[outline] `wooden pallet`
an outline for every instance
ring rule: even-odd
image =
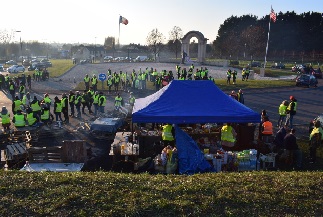
[[[27,150],[25,142],[20,142],[22,143],[17,143],[11,144],[6,146],[6,149],[2,150],[1,151],[1,161],[3,162],[14,161],[18,161],[24,159],[26,159],[27,155]]]
[[[54,146],[52,147],[31,147],[28,149],[28,153],[29,161],[32,162],[42,163],[57,162],[62,162],[62,147],[60,146]]]

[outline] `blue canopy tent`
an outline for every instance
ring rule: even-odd
[[[172,124],[209,123],[259,123],[261,120],[260,114],[255,112],[246,106],[233,99],[221,90],[210,80],[193,81],[187,80],[173,80],[166,86],[155,93],[144,98],[136,99],[132,114],[132,123],[168,123]],[[180,173],[207,172],[212,169],[205,166],[205,160],[200,153],[196,151],[197,145],[189,136],[185,137],[182,132],[176,129],[176,146],[183,150],[184,145],[189,144],[192,151],[186,151],[183,155],[183,152],[179,155],[185,164],[179,163],[179,167]]]
[[[133,123],[169,123],[173,124],[194,123],[224,123],[228,122],[233,123],[259,123],[261,119],[260,114],[255,112],[251,109],[233,99],[219,89],[212,81],[206,80],[197,81],[183,80],[173,80],[166,86],[157,92],[144,98],[136,99],[132,114],[132,119]]]

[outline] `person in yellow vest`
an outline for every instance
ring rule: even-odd
[[[26,123],[26,119],[24,114],[22,114],[22,110],[18,110],[16,114],[14,116],[12,122],[13,122],[15,127],[18,128],[20,128],[25,127]]]
[[[151,81],[155,84],[156,79],[158,75],[157,69],[154,69],[152,73],[153,80]]]
[[[146,88],[146,81],[147,77],[145,72],[142,72],[141,79],[142,86],[141,84],[141,86],[144,91]]]
[[[98,80],[96,76],[97,75],[93,75],[92,79],[91,77],[91,81],[92,87],[94,92],[98,90],[97,89]]]
[[[114,76],[114,83],[115,91],[117,94],[118,90],[120,81],[120,77],[119,76],[115,71]]]
[[[89,90],[90,76],[89,78],[88,74],[86,74],[83,80],[84,80],[85,86],[85,90],[88,91]]]
[[[16,114],[18,110],[21,110],[22,101],[20,100],[18,96],[15,96],[15,99],[12,104],[12,113],[15,114]]]
[[[246,78],[246,69],[244,67],[242,70],[242,80],[243,82]]]
[[[109,95],[111,93],[111,89],[113,85],[113,79],[111,75],[109,75],[107,79],[107,83],[108,91]]]
[[[6,89],[9,89],[9,82],[10,78],[9,80],[9,76],[10,75],[6,74],[5,79],[5,85]]]
[[[134,97],[132,92],[130,92],[129,102],[130,106],[134,106],[135,101],[135,97]]]
[[[25,108],[30,107],[31,100],[30,95],[30,93],[28,92],[23,96],[22,101],[22,103],[24,107]]]
[[[10,81],[9,84],[9,91],[11,95],[12,99],[13,102],[15,99],[15,86],[13,81]]]
[[[99,102],[98,104],[99,108],[99,112],[104,113],[104,108],[106,104],[106,98],[103,94],[103,92],[99,92]]]
[[[288,102],[285,100],[279,105],[278,109],[279,117],[277,125],[277,127],[281,128],[283,125],[284,119],[285,121],[287,106],[288,106]]]
[[[25,92],[25,86],[22,82],[19,87],[19,92],[18,90],[19,94],[19,99],[22,99],[24,94],[25,94],[26,90]]]
[[[181,67],[178,65],[176,65],[175,68],[177,75],[177,79],[179,79],[180,77],[181,72],[180,74]]]
[[[119,110],[122,105],[122,101],[123,99],[120,95],[120,94],[119,92],[115,98],[115,110]]]
[[[71,90],[70,90],[68,98],[68,100],[70,108],[70,116],[73,117],[75,116],[75,109],[74,111],[75,103],[75,95],[73,91]]]
[[[160,76],[156,76],[155,83],[156,91],[159,91],[161,84],[161,77]]]
[[[48,108],[47,104],[43,104],[45,103],[41,104],[41,111],[40,115],[41,113],[40,118],[42,123],[47,124],[51,124],[53,122],[54,118],[55,117],[51,114],[49,109]]]
[[[246,68],[245,75],[246,81],[248,81],[249,76],[250,72],[249,68]]]
[[[232,73],[231,69],[228,69],[226,73],[227,77],[227,82],[225,83],[230,84],[231,77]]]
[[[98,106],[99,100],[99,98],[100,96],[98,91],[96,91],[93,96],[93,100],[94,112],[94,116],[97,116],[97,112],[99,109],[99,104]]]
[[[39,79],[39,81],[43,81],[43,69],[38,71],[39,75],[38,73]]]
[[[48,93],[45,93],[44,95],[43,102],[47,104],[48,108],[50,109],[51,104],[51,100]]]
[[[56,120],[56,122],[60,121],[63,122],[61,115],[62,110],[62,106],[61,101],[57,96],[54,99],[54,112]]]
[[[223,125],[221,129],[221,145],[224,146],[229,147],[233,147],[235,145],[236,139],[237,134],[234,129],[231,125],[231,123],[227,123]]]
[[[314,123],[314,127],[310,134],[310,145],[309,149],[310,157],[309,155],[310,162],[311,164],[316,162],[316,152],[318,147],[322,144],[323,140],[323,132],[320,121],[318,120],[317,119]]]
[[[30,104],[31,109],[32,107],[33,113],[34,113],[38,116],[40,116],[40,114],[41,108],[40,103],[35,95],[34,98],[32,102]]]
[[[40,126],[39,123],[39,117],[34,113],[33,112],[31,108],[27,108],[26,111],[26,116],[28,124],[28,126]]]
[[[290,102],[286,110],[287,115],[285,124],[288,126],[288,124],[291,130],[293,127],[293,118],[295,114],[296,116],[297,102],[297,101],[295,97],[294,96],[290,96]]]
[[[175,146],[175,130],[173,126],[170,124],[168,123],[162,126],[162,140],[164,144],[165,147],[169,145],[174,146]]]
[[[62,111],[64,118],[64,123],[67,124],[69,123],[68,106],[69,104],[68,102],[68,98],[66,94],[64,92],[62,95],[61,103],[62,107]]]
[[[76,91],[75,101],[74,105],[75,104],[76,109],[77,113],[76,117],[81,119],[82,118],[81,111],[81,106],[82,96],[79,91]]]
[[[0,112],[0,116],[2,120],[2,125],[4,129],[4,132],[7,132],[5,133],[9,132],[11,123],[10,122],[10,114],[6,107],[4,105],[2,108],[1,114]]]
[[[262,137],[264,142],[268,143],[269,141],[269,137],[273,135],[273,126],[271,122],[270,122],[268,117],[266,117],[265,116],[264,121],[262,124]]]

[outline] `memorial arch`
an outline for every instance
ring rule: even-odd
[[[201,32],[197,31],[190,31],[181,39],[182,43],[181,51],[182,55],[184,51],[189,57],[189,50],[190,40],[192,37],[196,37],[198,40],[198,57],[197,61],[202,64],[205,60],[206,54],[206,47],[207,41],[208,39],[204,37],[204,36]]]

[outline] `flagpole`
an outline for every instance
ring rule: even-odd
[[[266,60],[267,62],[266,58],[267,59],[268,47],[270,35],[270,25],[271,19],[269,15],[269,26],[268,35],[266,48],[265,57],[264,68],[265,70],[266,64]]]
[[[120,38],[120,17],[119,20],[119,30],[118,43],[118,48],[120,48],[120,40],[119,42]]]

